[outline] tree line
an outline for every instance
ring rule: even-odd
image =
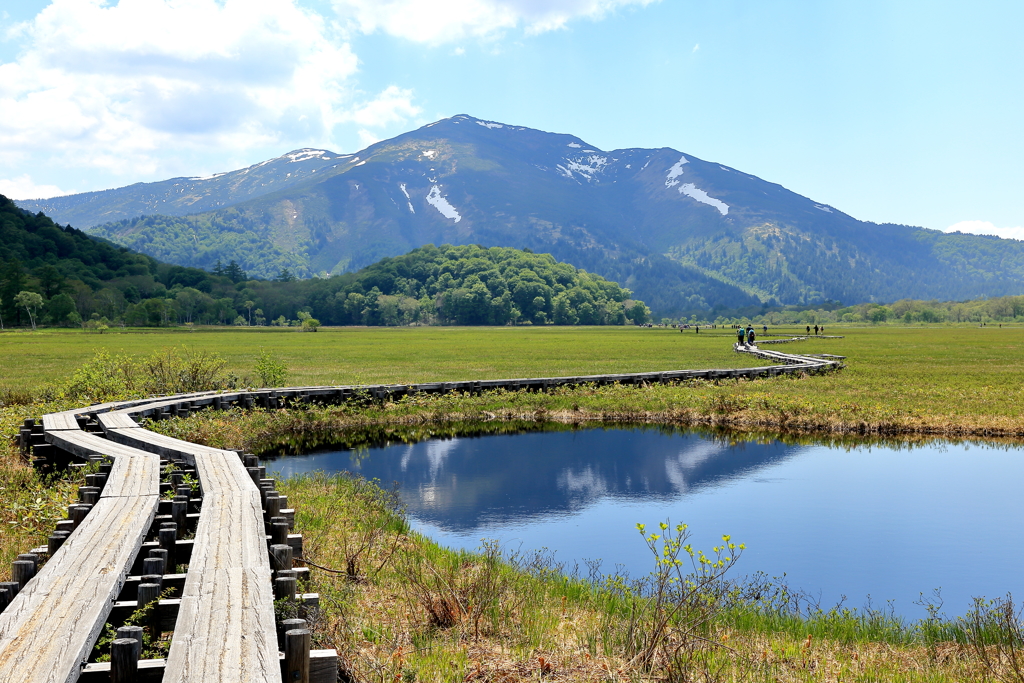
[[[55,223],[42,213],[31,215],[0,194],[0,326],[81,326],[102,331],[112,326],[165,326],[181,324],[288,325],[315,330],[318,325],[388,325],[621,324],[646,322],[650,309],[617,284],[555,260],[552,256],[507,248],[484,249],[478,246],[427,246],[400,257],[385,259],[358,272],[322,279],[300,280],[284,265],[272,279],[254,279],[235,261],[213,263],[212,271],[170,265]]]

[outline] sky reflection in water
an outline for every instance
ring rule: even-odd
[[[1021,513],[1018,490],[1024,469],[1023,450],[996,446],[934,444],[901,449],[873,446],[849,448],[743,443],[733,445],[686,432],[667,434],[651,429],[594,429],[571,432],[547,432],[432,441],[352,452],[341,451],[283,458],[267,465],[283,475],[313,470],[350,470],[387,484],[397,480],[415,528],[450,546],[476,548],[484,537],[527,550],[547,547],[568,564],[600,558],[606,571],[620,564],[633,574],[647,573],[653,564],[636,530],[636,522],[684,521],[690,525],[695,546],[709,551],[725,532],[748,547],[737,568],[741,575],[761,571],[773,576],[786,574],[789,584],[820,596],[827,605],[846,595],[850,606],[862,607],[869,596],[876,607],[892,599],[897,612],[914,618],[924,613],[913,604],[920,594],[941,586],[948,613],[963,614],[972,595],[998,596],[1019,589],[1024,549],[1018,539]]]

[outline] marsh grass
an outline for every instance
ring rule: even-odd
[[[925,621],[910,625],[882,611],[794,608],[783,588],[776,601],[750,601],[748,584],[716,598],[713,614],[687,630],[679,619],[658,624],[651,597],[608,587],[607,577],[580,575],[539,554],[469,553],[445,549],[410,531],[393,494],[357,479],[319,474],[287,480],[280,486],[297,508],[296,527],[304,536],[313,579],[303,590],[321,593],[321,607],[311,617],[316,645],[340,650],[345,678],[355,681],[578,681],[703,680],[772,681],[1019,681],[1020,615],[1012,601],[979,604],[963,618],[947,619],[936,608]],[[724,440],[816,440],[844,446],[870,438],[908,444],[938,436],[960,438],[1024,436],[1020,376],[1024,361],[1015,330],[965,328],[845,329],[846,340],[808,340],[798,350],[849,355],[848,368],[830,376],[659,386],[588,386],[543,393],[497,391],[479,395],[416,396],[392,403],[206,413],[154,423],[151,428],[182,438],[221,447],[286,453],[340,440],[354,447],[459,434],[630,424],[656,429],[695,427]],[[321,336],[259,331],[198,332],[184,340],[209,353],[224,353],[226,373],[239,372],[253,363],[262,345],[288,365],[290,380],[299,383],[400,382],[739,366],[746,360],[731,353],[730,338],[633,329],[573,329],[493,330],[432,328],[428,330],[343,330]],[[74,477],[46,481],[26,466],[11,441],[22,419],[81,405],[69,397],[43,391],[44,385],[63,382],[99,347],[142,355],[183,340],[179,333],[90,336],[43,332],[0,336],[5,365],[0,413],[0,484],[9,503],[0,514],[0,575],[5,575],[14,556],[44,542],[82,482]],[[671,649],[689,634],[685,664],[672,665]],[[654,641],[653,657],[637,660],[637,654]]]
[[[297,505],[296,526],[306,535],[306,554],[313,564],[310,590],[320,591],[322,609],[313,631],[316,645],[340,650],[346,680],[391,682],[396,681],[966,681],[1013,680],[1012,657],[1019,656],[1018,623],[1002,603],[993,603],[978,614],[951,620],[934,613],[931,619],[910,625],[882,611],[798,608],[779,584],[735,584],[725,577],[736,551],[730,540],[704,563],[691,564],[683,535],[670,532],[666,541],[652,541],[658,560],[651,575],[635,580],[560,566],[544,553],[507,552],[486,541],[476,553],[445,549],[410,531],[392,494],[354,476],[314,473],[285,480],[280,487]],[[377,538],[360,558],[372,571],[352,573],[346,569],[354,538]],[[750,590],[775,590],[771,598],[752,602]],[[984,623],[984,637],[971,637],[969,623]]]

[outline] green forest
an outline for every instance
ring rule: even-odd
[[[237,262],[215,262],[211,272],[161,263],[155,259],[86,235],[70,226],[60,227],[42,213],[29,214],[0,194],[0,325],[10,327],[43,325],[84,327],[102,332],[114,326],[225,325],[290,325],[313,331],[320,325],[385,325],[626,324],[647,322],[650,313],[643,302],[630,299],[631,292],[615,283],[557,261],[550,255],[508,248],[484,248],[477,246],[426,246],[399,257],[385,259],[360,271],[330,278],[300,280],[284,265],[273,279],[252,279]]]
[[[212,271],[218,261],[225,263],[234,260],[254,278],[272,278],[284,268],[301,279],[311,275],[307,256],[282,251],[263,235],[266,229],[235,209],[228,209],[222,212],[183,217],[159,215],[150,215],[109,223],[90,229],[89,233],[151,256],[161,261]]]

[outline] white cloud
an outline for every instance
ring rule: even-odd
[[[17,60],[0,65],[0,173],[6,168],[24,169],[26,158],[45,159],[51,166],[97,168],[131,177],[166,172],[176,158],[213,149],[226,156],[263,146],[330,146],[336,126],[353,121],[365,126],[386,125],[418,114],[411,91],[391,87],[367,102],[360,102],[351,80],[357,71],[357,56],[323,17],[299,7],[294,0],[123,0],[116,5],[99,0],[55,0],[31,20],[9,30],[23,46]]]
[[[10,199],[40,199],[64,195],[71,193],[53,185],[37,185],[27,173],[17,177],[6,179],[0,179],[0,193]]]
[[[978,220],[968,220],[959,222],[946,228],[944,232],[959,232],[983,235],[994,235],[1002,238],[1024,240],[1024,226],[1008,227],[997,227],[990,222]]]
[[[692,53],[694,53],[698,52],[700,48],[700,44],[698,43],[694,45],[694,46],[692,49]]]
[[[362,126],[371,127],[381,127],[391,123],[404,121],[421,113],[421,109],[412,104],[413,94],[411,90],[398,88],[392,85],[385,89],[374,99],[355,108],[341,117],[344,121],[352,121]]]
[[[369,0],[334,0],[334,6],[339,15],[355,29],[364,33],[382,32],[416,42],[438,44],[461,40],[468,36],[484,37],[521,26],[527,33],[534,34],[564,28],[568,22],[578,18],[599,19],[618,8],[631,5],[647,5],[658,0]]]

